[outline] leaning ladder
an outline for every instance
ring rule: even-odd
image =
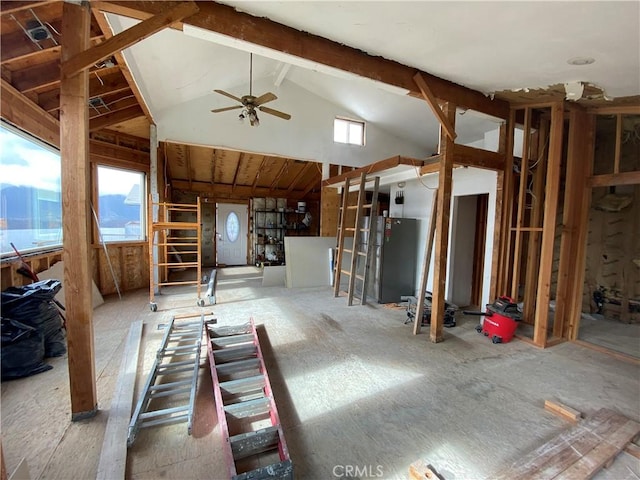
[[[129,425],[127,445],[132,446],[140,428],[169,424],[180,423],[186,421],[188,434],[191,434],[195,395],[199,366],[202,335],[205,318],[205,313],[198,315],[190,315],[178,317],[172,317],[170,323],[166,325],[162,343],[156,354],[155,360]],[[176,318],[187,321],[176,322]],[[209,318],[209,323],[216,320]],[[198,317],[198,320],[188,320]]]
[[[207,347],[218,419],[220,423],[230,479],[240,480],[279,479],[293,479],[293,469],[260,347],[254,322],[251,318],[249,323],[237,326],[215,328],[207,324]]]
[[[364,172],[360,176],[357,201],[356,205],[349,205],[349,191],[351,186],[350,179],[346,179],[342,195],[342,205],[340,209],[337,245],[337,254],[334,269],[334,297],[339,296],[341,274],[349,276],[348,289],[348,305],[352,307],[356,286],[356,281],[360,281],[360,305],[366,304],[371,259],[374,248],[372,244],[376,237],[377,227],[377,212],[379,181],[379,176],[368,181]],[[365,188],[369,181],[374,181],[371,204],[365,204],[366,193]],[[353,241],[351,249],[345,248],[346,232],[353,232]],[[347,225],[348,210],[355,210],[355,219],[352,227]],[[342,265],[344,253],[350,254],[349,270],[342,269]],[[369,210],[369,225],[365,227],[362,225],[365,211]],[[366,247],[362,248],[362,237],[364,233],[366,240]],[[364,260],[359,262],[359,257]]]

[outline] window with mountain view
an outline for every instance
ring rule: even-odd
[[[145,221],[146,203],[146,182],[144,173],[103,166],[98,166],[98,190],[99,198],[98,213],[101,237],[102,242],[127,241],[139,241],[146,239],[146,225]]]
[[[15,254],[12,245],[21,253],[38,249],[54,248],[62,245],[61,165],[59,152],[52,147],[21,131],[3,122],[0,126],[0,246],[1,254]]]

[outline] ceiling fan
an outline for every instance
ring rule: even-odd
[[[240,103],[242,105],[214,109],[210,112],[217,113],[237,109],[242,109],[239,118],[242,122],[246,118],[248,118],[251,126],[259,126],[259,120],[256,109],[269,114],[276,116],[285,120],[289,120],[292,115],[261,105],[277,99],[276,95],[270,92],[264,94],[258,97],[252,96],[252,52],[250,55],[250,90],[248,95],[238,97],[219,89],[214,90],[215,92],[228,97]]]

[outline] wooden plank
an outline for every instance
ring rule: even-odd
[[[153,117],[132,75],[122,52],[115,52],[114,56],[122,74],[142,109],[146,117],[150,123],[155,124]],[[99,11],[97,8],[92,8],[93,14],[105,37],[109,38],[113,37],[113,33],[104,13]]]
[[[503,171],[505,167],[505,157],[504,153],[498,153],[465,145],[455,144],[454,147],[454,165],[480,168],[497,171]]]
[[[551,400],[545,400],[544,408],[555,414],[557,414],[569,421],[576,423],[582,418],[582,413],[568,406],[558,402]]]
[[[94,47],[86,49],[63,61],[61,65],[61,72],[63,77],[69,77],[97,63],[106,58],[131,46],[178,21],[197,13],[199,9],[195,2],[189,1],[180,3],[114,36]]]
[[[428,274],[430,266],[436,229],[436,225],[438,198],[438,190],[436,189],[433,194],[432,205],[432,210],[429,229],[425,245],[420,281],[418,292],[418,297],[415,314],[413,330],[413,334],[416,335],[420,333],[424,308],[425,294],[427,287]]]
[[[620,158],[622,139],[622,116],[619,112],[616,116],[616,133],[615,142],[614,165],[614,169],[613,173],[616,174],[620,173]]]
[[[523,261],[521,254],[523,238],[522,240],[521,228],[524,227],[524,217],[526,206],[526,195],[528,186],[529,166],[531,131],[531,110],[527,107],[524,114],[525,118],[523,137],[522,158],[520,168],[519,191],[517,207],[515,241],[514,248],[511,296],[516,302],[520,300],[520,290],[519,290],[521,278],[520,271]]]
[[[114,112],[91,119],[89,126],[90,131],[100,130],[119,123],[145,115],[142,109],[139,105],[135,105],[122,110],[114,111]]]
[[[428,464],[423,460],[419,460],[412,463],[409,467],[409,476],[410,480],[437,480],[442,478],[433,467],[434,466]]]
[[[436,98],[433,94],[429,86],[419,71],[413,78],[421,93],[442,127],[451,141],[455,140],[457,136],[454,127],[449,120],[440,107]]]
[[[233,7],[213,2],[199,2],[200,12],[186,19],[183,23],[208,30],[292,55],[391,85],[406,89],[411,96],[423,98],[413,79],[417,69],[381,57],[369,55],[362,51],[318,36],[303,32],[268,19],[254,16],[237,10]],[[421,72],[436,98],[453,102],[458,106],[468,108],[500,118],[507,119],[509,114],[509,105],[506,101],[490,98],[482,93],[440,78],[425,72]],[[110,2],[97,2],[97,7],[102,10],[143,19],[167,9],[179,2],[108,1]]]
[[[624,114],[627,115],[640,115],[640,105],[622,105],[618,106],[606,106],[589,108],[587,111],[591,114],[610,115]]]
[[[640,424],[629,419],[624,425],[613,433],[607,436],[594,448],[588,453],[556,477],[557,480],[575,480],[590,479],[629,444],[640,432]]]
[[[628,172],[624,172],[615,174],[608,174],[592,176],[588,179],[590,187],[603,187],[625,185],[633,185],[640,184],[640,171],[632,171]]]
[[[509,227],[509,225],[503,225],[504,182],[505,176],[503,171],[498,171],[496,181],[496,195],[494,217],[494,226],[492,252],[491,272],[489,292],[489,299],[494,299],[498,297],[498,287],[500,275],[500,259],[502,248],[502,241],[503,231]],[[507,133],[507,125],[503,123],[500,127],[499,131],[498,152],[505,156],[505,165],[507,157],[506,153]]]
[[[445,307],[446,272],[448,255],[448,248],[452,189],[452,175],[454,143],[441,129],[440,134],[440,147],[441,163],[439,175],[436,231],[435,236],[435,254],[432,310],[430,328],[430,340],[436,344],[444,339],[443,334]],[[446,116],[455,128],[456,105],[448,103],[442,106]]]
[[[512,224],[513,212],[514,178],[513,180],[513,160],[514,134],[516,123],[516,110],[512,109],[507,125],[506,146],[506,162],[504,174],[502,224],[502,231],[501,248],[499,264],[499,278],[497,290],[499,296],[507,293],[511,270],[510,266],[511,240],[511,235],[510,228]]]
[[[93,339],[90,232],[90,218],[89,207],[91,200],[88,125],[88,72],[85,71],[61,81],[61,102],[62,120],[60,124],[62,209],[64,220],[63,225],[63,260],[65,264],[65,297],[72,421],[96,414],[97,409],[97,397]],[[63,22],[61,55],[64,60],[87,48],[89,43],[90,11],[87,3],[81,6],[65,2],[63,6]]]
[[[38,138],[49,144],[60,147],[60,122],[54,117],[48,114],[37,104],[23,95],[3,78],[0,78],[0,109],[2,117],[12,123],[19,126]]]
[[[139,351],[143,327],[143,320],[137,320],[131,325],[125,345],[117,381],[112,399],[96,476],[97,480],[104,480],[125,478],[128,428],[132,410]]]
[[[340,223],[338,228],[337,249],[334,267],[334,297],[338,297],[340,290],[340,280],[342,268],[342,262],[347,222],[346,220],[347,216],[347,211],[349,192],[350,178],[345,179],[345,186],[342,192]]]
[[[312,167],[314,167],[315,163],[316,162],[307,162],[300,170],[293,179],[290,183],[289,187],[286,191],[291,192],[297,184]]]
[[[545,191],[545,201],[542,237],[541,241],[540,270],[538,282],[533,342],[540,347],[545,347],[547,338],[547,331],[549,315],[549,306],[554,249],[556,218],[560,179],[560,169],[562,157],[564,115],[563,102],[558,102],[551,110],[551,127],[549,147],[549,155]]]
[[[50,3],[54,0],[14,0],[0,3],[0,13],[3,15],[7,15],[12,13],[16,13],[23,10],[34,8],[47,3]]]
[[[404,165],[418,167],[422,166],[423,162],[422,160],[415,159],[408,157],[394,156],[389,158],[343,173],[323,181],[323,186],[329,186],[338,187],[343,185],[346,179],[356,179],[360,177],[363,172],[370,175],[382,172],[400,165]]]
[[[360,251],[362,215],[364,215],[363,206],[365,202],[366,194],[365,188],[366,184],[366,174],[362,171],[360,178],[354,224],[354,231],[349,273],[348,296],[348,306],[352,306],[354,297],[355,283],[357,272],[357,264],[358,252]],[[361,294],[363,299],[368,293],[364,287]],[[346,218],[346,212],[344,209],[343,214]],[[346,195],[349,190],[345,190]]]
[[[629,443],[624,449],[625,452],[639,459],[640,459],[640,446],[639,446],[634,443]]]
[[[188,181],[180,180],[172,180],[171,184],[174,189],[205,193],[211,196],[218,196],[221,198],[232,194],[238,198],[265,197],[297,199],[304,197],[303,192],[295,190],[288,194],[286,189],[272,189],[268,187],[258,187],[254,190],[251,186],[237,186],[234,191],[231,184],[225,184],[217,183],[214,185],[208,182],[193,181],[190,188]],[[310,199],[316,199],[318,196],[315,192],[306,197]]]

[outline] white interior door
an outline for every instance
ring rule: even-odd
[[[234,265],[247,265],[247,259],[248,208],[247,205],[239,204],[227,204],[217,203],[216,232],[217,239],[216,252],[217,264]]]

